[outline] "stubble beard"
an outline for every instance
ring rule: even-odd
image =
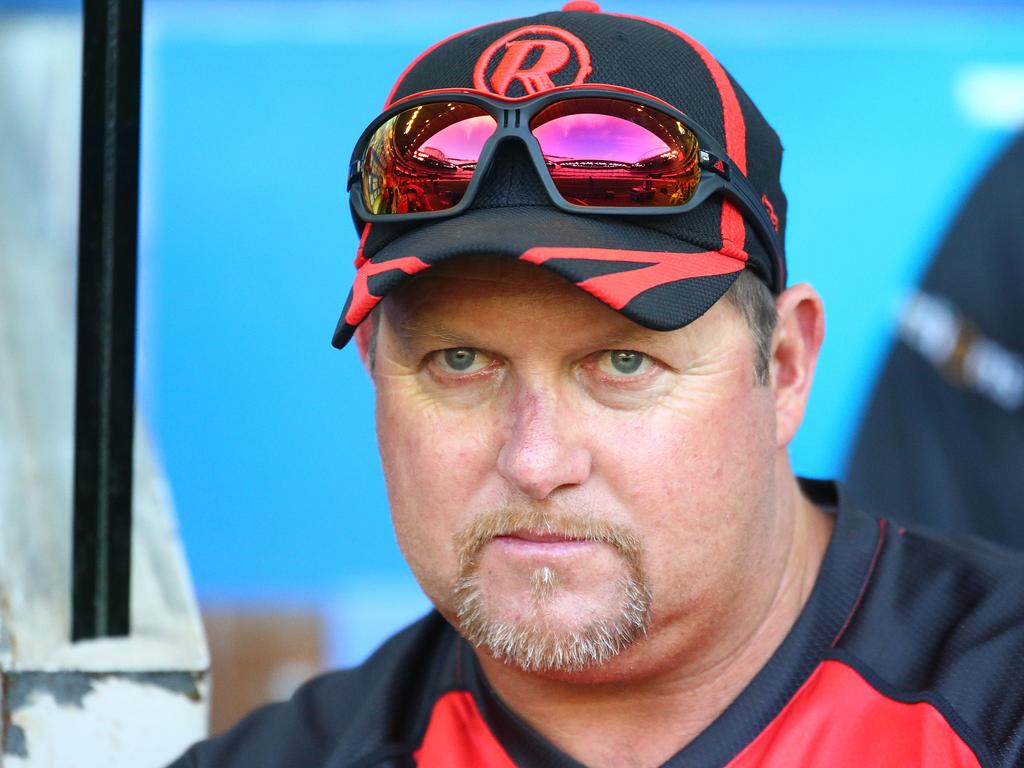
[[[459,630],[468,641],[497,659],[528,672],[578,673],[598,667],[608,662],[646,634],[650,622],[651,594],[641,563],[642,548],[638,539],[620,526],[586,515],[581,517],[530,506],[502,508],[475,521],[455,538],[461,562],[453,591]],[[546,565],[536,568],[530,578],[532,613],[518,622],[497,619],[482,592],[480,580],[480,559],[483,548],[495,537],[510,534],[518,530],[563,535],[569,538],[601,542],[614,548],[626,565],[626,573],[617,579],[615,603],[609,610],[572,629],[553,628],[544,613],[559,588],[555,571]]]

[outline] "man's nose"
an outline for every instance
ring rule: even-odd
[[[590,475],[592,466],[592,456],[582,441],[581,414],[575,414],[551,392],[529,391],[525,389],[517,393],[510,407],[508,431],[498,457],[498,473],[523,493],[536,500],[543,500],[559,488],[583,484]]]

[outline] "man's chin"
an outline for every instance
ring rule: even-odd
[[[578,673],[605,665],[646,633],[652,599],[642,567],[640,538],[621,526],[589,514],[576,514],[534,506],[500,508],[476,519],[455,537],[461,567],[451,595],[459,630],[473,645],[496,659],[529,672]]]
[[[461,579],[456,589],[456,624],[461,634],[472,644],[495,659],[528,672],[576,674],[599,668],[607,664],[645,635],[649,621],[650,593],[642,582],[632,578],[619,579],[614,591],[614,599],[594,600],[595,596],[569,593],[554,586],[544,595],[532,589],[529,594],[510,595],[503,599],[487,594],[475,574]]]

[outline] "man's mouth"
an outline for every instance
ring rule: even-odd
[[[510,557],[532,560],[536,558],[553,558],[571,557],[600,546],[599,542],[565,533],[520,529],[495,537],[492,541],[493,545]]]
[[[542,532],[523,529],[519,529],[495,538],[502,539],[516,539],[524,541],[545,544],[573,542],[582,542],[586,540],[567,534],[555,532]]]

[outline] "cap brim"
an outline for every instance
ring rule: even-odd
[[[574,215],[546,205],[473,209],[453,218],[429,222],[399,235],[376,252],[359,270],[333,337],[333,346],[341,348],[350,340],[359,324],[385,295],[410,276],[450,258],[471,255],[485,255],[518,259],[548,268],[645,328],[664,331],[681,328],[702,315],[725,293],[746,265],[741,259],[692,244],[648,226],[612,216]]]

